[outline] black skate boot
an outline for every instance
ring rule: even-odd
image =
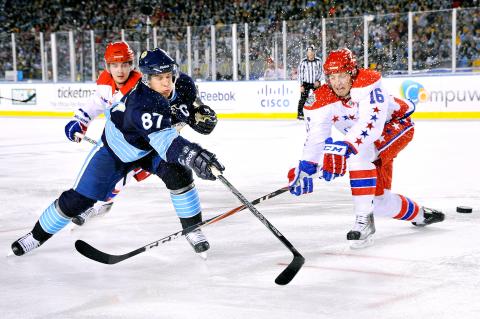
[[[28,252],[29,252],[43,244],[44,243],[37,240],[33,237],[32,233],[31,232],[12,243],[11,248],[13,253],[17,256],[21,256]]]
[[[196,230],[191,232],[186,235],[186,238],[197,254],[198,253],[205,253],[210,247],[209,243],[206,238],[202,231],[199,229]]]
[[[422,227],[435,223],[441,222],[445,219],[445,215],[441,212],[434,209],[426,208],[427,207],[422,207],[423,215],[423,220],[421,221],[412,222],[412,224],[418,227]]]
[[[347,240],[352,241],[351,248],[362,248],[373,244],[373,234],[376,232],[373,213],[366,215],[357,215],[355,223],[352,230],[347,233]]]

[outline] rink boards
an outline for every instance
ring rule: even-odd
[[[245,119],[282,119],[295,118],[298,102],[300,95],[298,81],[216,81],[214,82],[196,82],[199,95],[203,102],[216,110],[220,118]],[[416,103],[417,107],[414,117],[424,119],[480,119],[480,74],[473,73],[466,75],[448,75],[384,78],[384,84],[391,95],[410,99]],[[6,99],[0,99],[0,116],[32,116],[55,117],[70,117],[75,109],[83,106],[95,91],[95,83],[9,83],[5,82],[0,84],[0,96]],[[8,99],[25,100],[33,95],[35,96],[28,102],[11,101]]]

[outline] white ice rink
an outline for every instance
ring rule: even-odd
[[[64,229],[38,249],[26,256],[0,257],[0,318],[203,318],[208,319],[269,318],[480,318],[480,191],[479,154],[480,122],[417,121],[415,140],[398,156],[395,167],[393,190],[410,197],[422,205],[442,209],[446,214],[446,221],[419,230],[407,222],[378,218],[374,246],[361,250],[351,250],[344,236],[354,222],[348,177],[329,183],[317,180],[313,194],[297,198],[286,193],[258,206],[259,211],[306,257],[306,264],[288,286],[276,286],[274,279],[292,259],[291,253],[247,210],[203,229],[211,244],[208,261],[201,260],[182,237],[115,265],[103,265],[81,256],[74,248],[74,240],[81,239],[108,253],[122,254],[181,229],[164,185],[159,179],[152,177],[141,183],[131,183],[119,196],[111,212],[74,231]],[[62,131],[67,119],[0,118],[0,250],[5,256],[12,242],[30,230],[43,210],[63,191],[71,187],[79,169],[91,146],[87,143],[75,144],[67,141]],[[286,185],[286,172],[299,158],[304,137],[303,123],[295,121],[232,121],[222,120],[211,136],[201,136],[186,128],[183,134],[217,154],[226,167],[225,177],[250,200]],[[240,205],[237,200],[219,181],[197,181],[205,219]],[[461,214],[454,212],[457,205],[473,206],[473,214]],[[89,131],[89,136],[98,137],[103,123],[100,119]]]

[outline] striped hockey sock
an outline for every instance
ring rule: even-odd
[[[404,196],[400,195],[398,195],[401,199],[401,206],[400,210],[393,218],[395,219],[411,221],[415,219],[421,209],[419,205],[417,203],[410,199]]]

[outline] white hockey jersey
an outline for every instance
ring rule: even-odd
[[[380,73],[366,69],[359,69],[358,73],[353,82],[349,99],[340,99],[327,84],[322,85],[311,94],[307,100],[304,109],[307,137],[303,151],[302,159],[317,163],[322,161],[324,143],[325,139],[331,136],[332,127],[336,128],[345,135],[345,140],[349,142],[356,147],[359,153],[364,149],[374,144],[379,152],[414,126],[409,116],[415,109],[414,103],[408,100],[399,99],[389,95],[382,84],[382,79]]]
[[[125,84],[122,88],[118,89],[110,73],[105,70],[100,75],[97,80],[96,92],[90,99],[85,106],[75,111],[74,117],[80,121],[84,125],[88,127],[91,120],[92,120],[109,108],[116,102],[120,101],[123,96],[135,86],[138,81],[142,76],[140,72],[134,70],[131,72],[129,77]]]

